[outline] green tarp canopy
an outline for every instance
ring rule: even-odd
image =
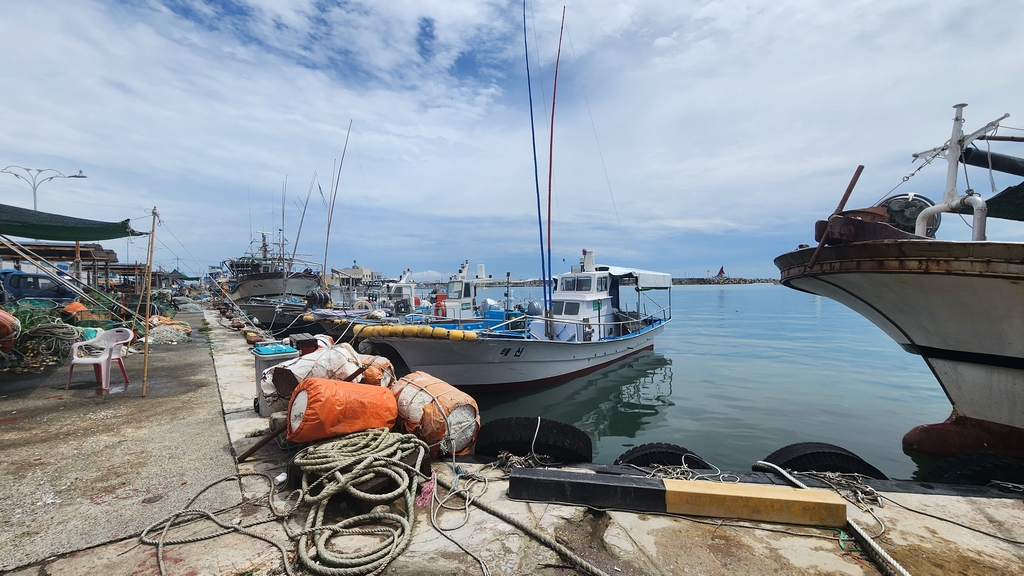
[[[1024,221],[1024,183],[1008,188],[985,201],[988,208],[988,216],[997,218],[1020,221]]]
[[[0,234],[40,240],[63,241],[94,241],[121,238],[129,236],[137,236],[146,234],[132,229],[128,219],[118,222],[104,222],[48,213],[0,204]]]

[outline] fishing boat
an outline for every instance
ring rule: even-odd
[[[654,339],[671,320],[671,278],[669,274],[630,268],[595,264],[594,252],[585,250],[579,265],[567,273],[556,275],[551,308],[546,314],[501,309],[485,311],[486,325],[478,330],[448,329],[431,325],[369,326],[359,332],[361,351],[376,353],[404,363],[410,370],[426,372],[460,388],[490,392],[556,385],[590,373],[643,351],[653,349]],[[634,287],[638,299],[632,310],[620,295],[623,287]],[[649,290],[669,291],[667,306],[646,297]]]
[[[284,255],[283,247],[276,251],[269,245],[266,233],[261,233],[262,239],[258,250],[222,262],[222,267],[229,276],[221,285],[225,295],[243,310],[251,315],[266,328],[289,324],[305,311],[311,296],[326,303],[329,297],[325,295],[317,298],[321,292],[321,277],[315,264],[293,260]],[[306,267],[298,272],[291,271],[296,265]]]
[[[816,224],[817,247],[808,246],[775,258],[784,286],[834,299],[869,319],[909,353],[921,356],[939,382],[953,408],[946,422],[917,426],[903,437],[904,449],[941,456],[983,452],[1024,453],[1024,305],[1024,243],[987,240],[986,225],[988,217],[1024,221],[1024,184],[1016,184],[985,200],[971,190],[959,194],[956,177],[961,164],[1019,176],[1024,176],[1024,160],[972,147],[972,141],[1024,141],[1021,137],[996,136],[995,132],[1006,115],[964,136],[961,104],[957,105],[951,138],[941,146],[913,156],[928,163],[943,156],[949,163],[942,202],[935,203],[918,194],[897,194],[867,209],[843,210],[861,166],[833,216]],[[941,213],[958,213],[972,218],[972,240],[948,241],[935,239]]]

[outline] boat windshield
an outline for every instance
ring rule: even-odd
[[[448,283],[447,294],[447,299],[458,299],[462,298],[463,282],[461,281],[452,281]]]
[[[566,291],[587,292],[591,291],[593,284],[593,278],[588,276],[571,276],[562,278],[561,280],[560,291]]]
[[[576,302],[556,301],[558,300],[552,302],[552,310],[554,315],[560,315],[577,316],[580,311],[580,302]]]

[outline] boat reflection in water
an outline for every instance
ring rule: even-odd
[[[574,425],[587,433],[593,441],[595,462],[610,463],[624,451],[623,446],[631,446],[640,442],[628,442],[646,427],[662,425],[665,420],[664,408],[672,405],[672,360],[661,354],[647,350],[626,361],[574,380],[560,386],[525,394],[521,393],[481,394],[476,399],[481,409],[481,420],[485,422],[499,418],[518,416],[541,417]],[[619,442],[607,442],[607,449],[602,451],[602,438],[619,437]]]

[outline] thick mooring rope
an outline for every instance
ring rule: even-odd
[[[408,546],[414,520],[414,498],[421,479],[418,471],[428,450],[426,443],[412,435],[392,433],[385,429],[372,429],[304,449],[293,460],[303,470],[302,485],[302,501],[312,505],[303,530],[289,537],[299,536],[298,557],[303,567],[313,573],[324,576],[372,576],[378,574]],[[329,500],[341,492],[365,501],[386,504],[400,497],[404,500],[405,514],[401,515],[376,508],[371,512],[352,517],[332,525],[324,526],[323,521]],[[336,535],[389,535],[374,548],[352,553],[339,553],[328,549],[328,542]],[[388,478],[399,486],[389,493],[377,494],[361,491],[355,486],[381,476]],[[409,466],[401,461],[411,455],[415,455],[415,465]],[[314,536],[314,549],[308,541],[310,535]],[[370,524],[377,525],[372,528],[357,528]]]

